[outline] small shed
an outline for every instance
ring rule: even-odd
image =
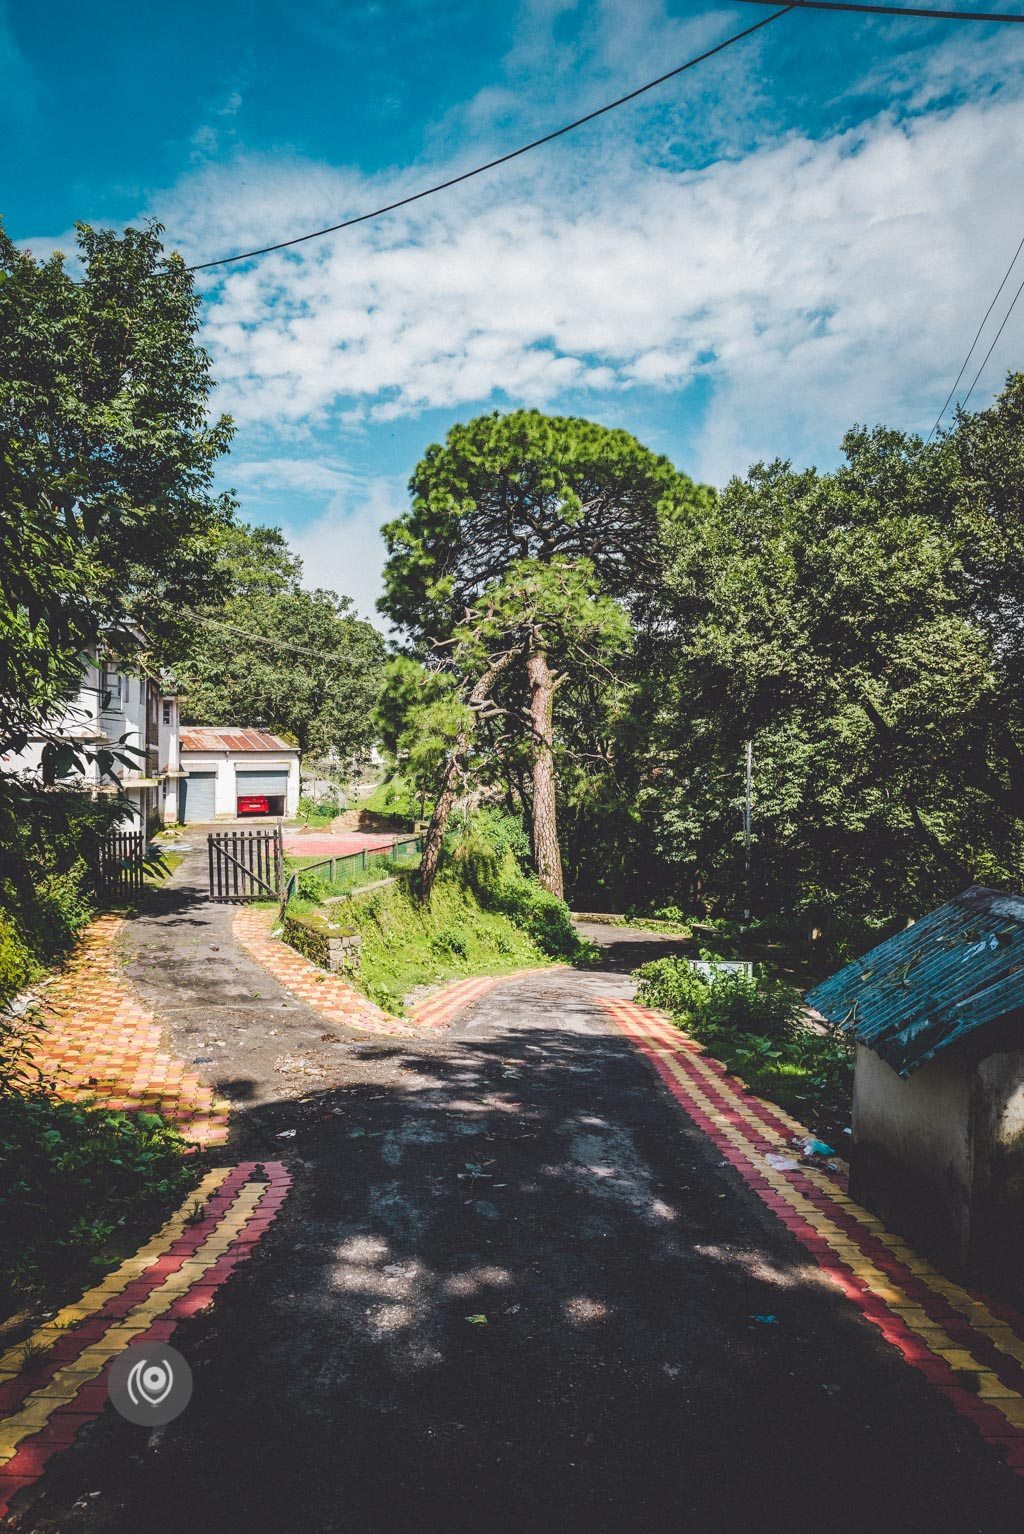
[[[264,816],[293,817],[297,812],[299,793],[299,750],[278,736],[259,729],[182,726],[180,733],[180,768],[185,775],[178,788],[178,819],[184,823]]]
[[[856,1041],[851,1160],[851,1195],[947,1268],[988,1285],[1019,1302],[1024,1299],[1024,897],[975,886],[886,941],[809,992],[806,1001],[829,1021],[853,1031]]]

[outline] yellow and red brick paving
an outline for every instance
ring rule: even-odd
[[[134,1256],[25,1339],[0,1356],[0,1516],[16,1493],[36,1481],[50,1457],[72,1444],[80,1429],[103,1410],[107,1397],[106,1379],[110,1364],[125,1347],[147,1342],[168,1342],[180,1322],[209,1306],[218,1290],[266,1232],[287,1195],[291,1180],[282,1162],[244,1163],[211,1171],[181,1207]],[[202,1219],[193,1222],[190,1217],[197,1200],[202,1202]]]
[[[166,1048],[160,1024],[127,979],[116,946],[125,924],[122,918],[106,914],[92,922],[65,965],[43,992],[42,1031],[33,1051],[33,1060],[44,1076],[52,1077],[58,1094],[68,1098],[90,1098],[110,1109],[157,1112],[186,1138],[204,1148],[223,1144],[227,1139],[228,1104]]]
[[[80,1428],[104,1409],[108,1365],[130,1343],[168,1341],[180,1320],[204,1308],[274,1219],[292,1181],[281,1163],[249,1163],[212,1171],[156,1236],[99,1284],[0,1357],[0,1516],[16,1492],[36,1480],[50,1457],[73,1441]],[[109,1109],[157,1112],[196,1145],[205,1149],[227,1141],[229,1104],[166,1049],[160,1024],[126,977],[116,943],[124,930],[124,918],[106,914],[92,922],[65,965],[43,990],[43,1027],[33,1047],[34,1064],[62,1097],[90,1100]],[[290,991],[326,1018],[362,1032],[411,1037],[440,1028],[507,976],[460,979],[424,999],[406,1021],[390,1016],[339,976],[325,973],[271,935],[273,914],[242,907],[232,923],[237,942]],[[190,1224],[185,1217],[199,1199],[205,1208],[203,1221]]]
[[[1024,1318],[998,1302],[947,1280],[877,1219],[850,1200],[842,1177],[809,1165],[786,1171],[771,1167],[765,1156],[788,1147],[801,1126],[778,1108],[760,1100],[664,1018],[628,1000],[595,992],[602,979],[555,972],[458,981],[427,998],[405,1019],[389,1018],[339,976],[326,975],[270,937],[268,914],[243,910],[233,923],[236,941],[286,988],[322,1016],[364,1032],[393,1033],[406,1044],[437,1032],[460,1010],[483,999],[499,1048],[492,1091],[484,1099],[504,1122],[511,1067],[504,1061],[513,1035],[501,1017],[530,1017],[538,1041],[580,1012],[600,1012],[650,1062],[683,1112],[811,1257],[826,1280],[1003,1456],[1010,1469],[1024,1474]],[[136,1255],[34,1333],[26,1362],[24,1340],[0,1357],[0,1513],[104,1407],[109,1363],[128,1343],[169,1340],[181,1320],[203,1310],[275,1220],[291,1181],[282,1162],[218,1168]],[[226,1105],[163,1046],[159,1023],[125,978],[117,950],[118,918],[102,918],[46,995],[54,1021],[39,1060],[67,1093],[122,1107],[157,1109],[200,1144],[217,1144],[226,1134]],[[404,1091],[394,1105],[399,1124],[431,1108]],[[452,1081],[451,1109],[466,1113],[464,1072],[459,1066]],[[468,1141],[462,1154],[479,1172],[489,1141],[476,1151]],[[500,994],[496,1005],[487,999],[494,986],[524,978],[529,983]],[[452,1181],[456,1209],[466,1206],[461,1172]],[[197,1195],[204,1202],[201,1222],[187,1219]],[[536,1053],[523,1055],[523,1069],[534,1074]],[[522,1239],[513,1223],[507,1227],[515,1251]],[[460,1050],[489,1048],[486,1035]],[[508,1185],[494,1177],[492,1199]],[[428,1446],[422,1463],[432,1465],[435,1451]],[[585,1022],[577,1047],[587,1050]]]
[[[326,972],[271,934],[276,920],[273,912],[242,906],[233,918],[232,931],[237,944],[290,992],[328,1020],[359,1032],[409,1038],[420,1036],[424,1030],[439,1030],[447,1026],[459,1012],[482,998],[493,987],[505,981],[545,971],[525,970],[493,976],[471,977],[447,983],[412,1007],[405,1018],[396,1018],[367,998],[340,974]]]
[[[820,1268],[911,1366],[923,1374],[1004,1455],[1009,1468],[1024,1476],[1024,1318],[1011,1308],[946,1279],[879,1220],[849,1199],[843,1176],[803,1165],[791,1170],[776,1170],[765,1161],[766,1154],[790,1149],[790,1139],[803,1128],[781,1109],[754,1096],[698,1045],[655,1012],[624,1000],[602,999],[602,1004],[624,1034],[646,1055],[683,1111],[707,1134],[748,1185],[811,1254]]]

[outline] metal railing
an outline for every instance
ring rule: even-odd
[[[411,849],[416,855],[422,852],[422,836],[401,838],[389,844],[366,848],[350,854],[327,857],[293,870],[287,875],[284,885],[283,905],[293,898],[302,877],[322,868],[328,868],[327,881],[333,885],[347,873],[362,872],[376,865],[381,867],[398,866],[400,857]]]

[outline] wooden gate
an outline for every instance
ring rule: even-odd
[[[283,883],[283,830],[279,825],[272,829],[212,833],[208,836],[209,888],[211,900],[229,902],[280,897]]]
[[[142,891],[144,871],[147,865],[147,840],[144,832],[110,831],[97,841],[94,863],[94,877],[98,895],[105,898],[136,894]]]

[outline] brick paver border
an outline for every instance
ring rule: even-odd
[[[32,1059],[45,1077],[52,1078],[58,1095],[71,1099],[93,1098],[97,1104],[112,1109],[158,1113],[190,1141],[204,1148],[223,1144],[227,1138],[229,1105],[180,1060],[166,1050],[159,1021],[128,981],[115,946],[124,926],[123,918],[106,914],[92,921],[62,969],[39,993],[42,1030],[32,1049]]]
[[[282,986],[328,1020],[358,1032],[412,1038],[447,1027],[455,1015],[503,982],[549,972],[553,965],[481,977],[471,977],[450,982],[417,1003],[404,1018],[395,1017],[363,995],[340,974],[324,971],[272,934],[276,923],[275,913],[259,908],[241,907],[233,919],[233,935],[240,948],[269,972]]]
[[[749,1092],[697,1043],[657,1013],[632,1003],[603,998],[601,1004],[617,1025],[647,1057],[680,1107],[709,1137],[754,1192],[794,1234],[828,1278],[914,1367],[1005,1456],[1009,1468],[1024,1476],[1024,1317],[1008,1306],[948,1280],[878,1219],[849,1199],[844,1176],[802,1165],[792,1170],[776,1170],[764,1159],[769,1152],[790,1151],[790,1137],[808,1132],[786,1112]]]
[[[274,1221],[290,1188],[291,1178],[282,1162],[250,1163],[212,1170],[157,1234],[111,1274],[23,1341],[0,1356],[0,1517],[6,1512],[16,1494],[38,1479],[50,1458],[73,1442],[81,1429],[105,1408],[109,1367],[124,1348],[147,1342],[168,1342],[180,1322],[208,1307],[233,1270],[246,1259]],[[199,1203],[202,1217],[192,1218]]]

